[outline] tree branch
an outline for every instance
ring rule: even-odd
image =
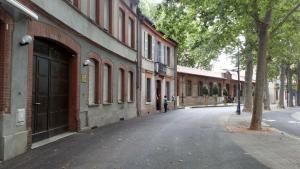
[[[275,27],[271,32],[270,34],[271,36],[275,34],[278,29],[285,23],[289,16],[293,14],[300,6],[300,1],[297,5],[296,3],[296,6],[290,10],[287,14]]]

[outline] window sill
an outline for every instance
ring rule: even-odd
[[[112,105],[112,103],[106,102],[104,102],[103,105]]]
[[[128,103],[134,103],[134,101],[128,101]]]
[[[88,104],[88,107],[97,107],[101,104]]]
[[[153,102],[147,102],[144,104],[149,105]]]
[[[144,59],[150,62],[154,62],[153,59],[151,59],[144,57]]]
[[[124,102],[122,101],[118,101],[118,104],[124,104]]]

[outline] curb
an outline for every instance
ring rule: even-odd
[[[233,107],[238,105],[235,104],[233,105],[213,105],[199,106],[201,105],[197,106],[191,106],[179,107],[176,109],[180,109],[193,108],[205,108],[220,107]],[[243,104],[240,105],[243,106]]]

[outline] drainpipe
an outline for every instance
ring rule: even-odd
[[[143,19],[143,17],[140,11],[140,9],[137,9],[137,34],[136,38],[137,46],[137,58],[136,71],[137,69],[136,77],[137,81],[136,82],[137,87],[136,96],[137,115],[137,116],[141,116],[141,92],[142,88],[141,86],[142,66],[141,53],[142,49],[141,34],[141,23]]]

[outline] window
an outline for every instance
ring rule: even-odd
[[[220,82],[218,85],[219,92],[217,93],[219,93],[219,97],[223,96],[222,95],[222,86]]]
[[[146,84],[147,82],[146,89],[146,100],[147,102],[151,102],[151,78],[147,78]]]
[[[159,63],[163,63],[164,65],[165,61],[165,53],[164,55],[165,49],[163,48],[165,48],[163,44],[160,42],[158,42],[158,61]]]
[[[148,43],[148,34],[145,30],[144,35],[144,57],[147,58],[148,58],[148,52],[149,54],[148,50],[148,46],[149,48]]]
[[[170,60],[171,62],[170,57],[170,49],[171,48],[167,47],[167,64],[170,68],[171,65]]]
[[[187,94],[186,95],[188,96],[192,96],[192,82],[193,81],[189,80],[188,79],[186,88]]]
[[[111,0],[103,0],[103,7],[104,5],[103,10],[104,8],[103,13],[104,20],[103,25],[104,29],[108,30],[106,31],[111,31]]]
[[[209,96],[212,96],[213,94],[213,83],[211,81],[209,84]]]
[[[111,66],[107,64],[104,64],[103,71],[103,99],[104,103],[111,103],[112,101],[112,88],[111,84],[112,86],[111,79],[112,79],[111,76]]]
[[[134,23],[133,19],[129,18],[128,27],[128,45],[132,48],[136,47],[135,46],[135,34],[134,29],[135,31]]]
[[[90,4],[89,9],[90,9],[89,12],[89,17],[94,21],[96,21],[96,0],[89,0],[89,6]]]
[[[171,99],[170,92],[170,82],[167,81],[166,84],[166,92],[167,100],[171,100],[170,97]]]
[[[118,82],[118,102],[124,102],[125,98],[124,100],[125,96],[124,98],[125,94],[125,89],[124,91],[125,87],[125,82],[124,71],[123,69],[119,69]]]
[[[133,78],[133,72],[129,71],[128,76],[128,100],[129,102],[133,101],[134,92],[133,94],[134,91]]]
[[[88,15],[87,11],[87,7],[88,3],[87,1],[82,1],[81,4],[81,12],[86,15]]]
[[[149,33],[148,35],[148,41],[146,45],[148,46],[148,59],[152,59],[152,37]]]
[[[124,28],[125,20],[125,16],[124,12],[120,9],[119,11],[118,26],[119,40],[123,42],[125,42],[125,26]]]
[[[88,86],[89,91],[88,94],[88,103],[91,105],[96,104],[96,93],[95,95],[96,91],[96,64],[94,60],[90,60],[91,62],[88,69],[89,70],[89,74],[88,79],[89,77]]]
[[[203,96],[202,87],[203,89],[203,84],[200,80],[198,83],[198,96]]]

